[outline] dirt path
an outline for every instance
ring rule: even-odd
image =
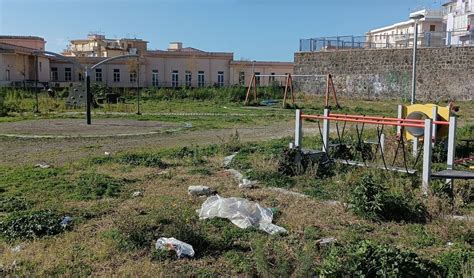
[[[16,138],[0,137],[0,164],[7,165],[31,165],[41,162],[45,162],[57,166],[70,163],[82,158],[86,157],[103,155],[106,152],[115,152],[129,150],[141,150],[149,148],[165,148],[190,145],[193,144],[209,144],[221,142],[221,138],[225,138],[234,133],[236,129],[219,129],[217,130],[181,131],[176,132],[135,136],[84,138]],[[239,128],[237,129],[242,141],[252,141],[283,137],[292,135],[293,131],[293,123],[280,123],[276,125]]]

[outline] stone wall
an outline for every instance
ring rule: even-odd
[[[304,52],[295,54],[295,74],[332,74],[338,95],[349,97],[371,99],[411,99],[412,49],[360,49],[358,50],[344,50],[308,53]],[[418,50],[417,73],[417,101],[468,100],[474,100],[474,47],[454,47],[452,48],[422,48]],[[324,93],[325,87],[325,78],[318,78],[294,77],[296,88],[304,92],[320,94]]]

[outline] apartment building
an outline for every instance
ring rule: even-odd
[[[443,23],[445,24],[447,33],[446,45],[462,46],[463,45],[474,45],[474,0],[451,0],[443,5],[443,13],[444,11]]]
[[[372,48],[403,47],[408,47],[413,46],[415,26],[415,19],[410,19],[405,21],[400,22],[387,26],[371,30],[366,33],[366,43]],[[418,23],[418,40],[417,42],[419,46],[439,46],[444,45],[445,33],[445,28],[443,22],[443,15],[441,11],[435,10],[428,10],[424,9],[410,14],[410,18],[413,15],[421,15],[422,17]]]
[[[102,35],[90,34],[87,39],[79,40],[72,40],[66,51],[62,55],[73,58],[81,64],[86,65],[93,65],[108,57],[112,57],[127,54],[138,54],[139,58],[115,60],[96,68],[91,75],[91,82],[119,88],[152,87],[195,87],[245,85],[249,82],[253,73],[260,74],[280,74],[293,73],[293,62],[287,62],[235,61],[233,52],[210,52],[190,47],[184,47],[182,42],[171,42],[167,50],[148,50],[147,41],[136,39],[127,39],[111,40]],[[65,87],[77,82],[82,82],[85,74],[71,62],[64,59],[52,58],[51,65],[51,82],[53,87]],[[274,84],[271,80],[278,81],[278,78],[262,78],[261,85],[265,86]]]
[[[30,36],[0,36],[0,86],[14,86],[21,87],[46,86],[50,79],[50,59],[44,55],[36,53],[39,51],[43,51],[45,48],[45,42],[43,38]]]

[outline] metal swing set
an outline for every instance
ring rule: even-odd
[[[399,105],[399,114],[397,118],[374,116],[340,114],[330,113],[330,109],[325,109],[323,115],[315,115],[305,114],[300,110],[296,110],[295,129],[294,143],[290,143],[290,147],[301,148],[303,135],[303,120],[311,120],[317,122],[322,145],[322,151],[329,160],[339,163],[356,166],[377,168],[390,171],[395,171],[410,174],[417,174],[416,166],[421,156],[423,157],[422,174],[422,188],[424,195],[428,194],[431,179],[445,179],[452,187],[453,179],[474,179],[474,172],[470,171],[454,171],[456,139],[456,132],[457,120],[455,116],[450,116],[448,121],[444,120],[422,119],[411,119],[402,117],[401,109]],[[357,140],[355,149],[360,152],[363,161],[350,160],[346,158],[340,159],[331,159],[330,154],[331,148],[342,146],[347,123],[355,123]],[[447,154],[447,166],[446,170],[432,173],[432,149],[436,139],[436,130],[440,127],[448,127]],[[409,167],[408,163],[406,147],[407,146],[404,134],[405,129],[411,129],[422,130],[422,138],[423,144],[420,151],[417,147],[418,138],[414,139],[413,150],[414,163]],[[387,140],[383,128],[387,126],[392,126],[397,127],[396,137],[397,145],[392,163],[387,162],[385,144]],[[376,131],[377,139],[372,141],[364,141],[363,136],[364,128],[368,125],[376,125]],[[372,159],[366,157],[363,152],[363,144],[375,145],[376,149],[373,155]],[[335,144],[330,144],[330,125],[334,122],[337,136],[337,140]],[[403,167],[395,166],[400,149],[402,153]],[[377,153],[380,153],[380,157],[382,164],[375,163]],[[341,132],[339,126],[340,121],[344,123]],[[322,120],[322,129],[320,122]]]
[[[341,108],[338,102],[336,89],[335,88],[332,74],[322,75],[310,75],[288,74],[279,75],[271,74],[258,74],[258,75],[254,73],[248,85],[244,104],[248,106],[250,99],[251,92],[252,93],[254,102],[258,102],[257,88],[260,82],[256,81],[261,79],[259,78],[266,77],[270,78],[285,77],[285,83],[283,95],[283,100],[282,107],[285,108],[288,99],[290,96],[293,106],[296,101],[296,94],[294,90],[293,83],[294,78],[326,78],[325,103],[325,107],[329,109],[329,95],[332,93],[336,108]]]

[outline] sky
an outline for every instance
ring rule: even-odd
[[[294,52],[298,50],[300,38],[306,38],[327,36],[362,35],[369,30],[408,19],[409,13],[416,9],[428,7],[439,7],[444,0],[247,0],[0,0],[0,35],[30,35],[44,37],[47,42],[46,49],[50,51],[59,52],[66,48],[69,40],[84,38],[91,32],[99,32],[111,38],[131,37],[147,40],[149,49],[166,49],[170,41],[181,41],[184,45],[208,51],[234,52],[234,59],[273,61],[292,61]]]

